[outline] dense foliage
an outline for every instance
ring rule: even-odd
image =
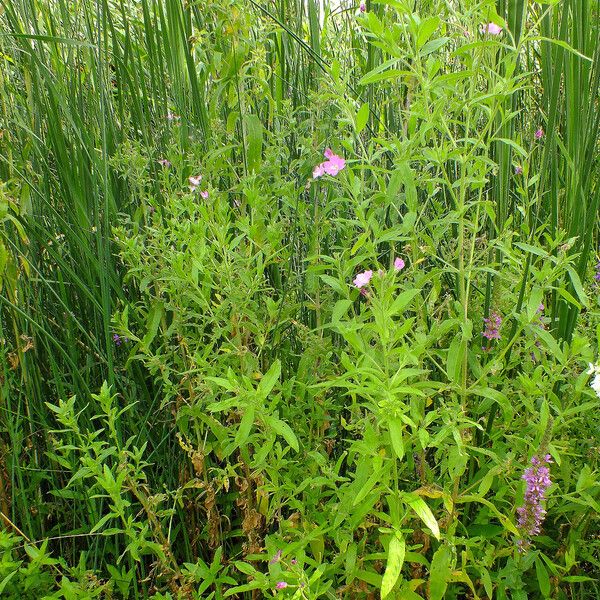
[[[309,0],[0,0],[0,596],[10,598],[219,598],[590,599],[600,596],[600,359],[599,164],[600,16],[597,1],[389,0],[331,4]]]

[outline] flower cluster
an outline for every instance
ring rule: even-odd
[[[595,268],[596,272],[595,271],[594,279],[596,283],[597,286],[600,286],[600,261],[596,264]]]
[[[600,363],[592,364],[594,363],[589,363],[589,368],[586,374],[594,375],[594,377],[590,384],[590,386],[594,391],[600,399]]]
[[[551,484],[549,465],[552,462],[550,454],[546,454],[544,457],[533,456],[531,460],[531,467],[527,468],[522,477],[526,483],[526,488],[523,506],[517,508],[518,518],[518,524],[522,537],[518,542],[519,550],[523,551],[529,546],[530,542],[528,538],[539,534],[541,530],[541,525],[547,512],[541,504],[546,498],[546,493]]]
[[[489,340],[495,339],[500,341],[501,337],[499,330],[502,324],[502,318],[497,312],[493,311],[489,317],[483,319],[485,327],[484,331],[482,333],[483,337],[487,338]]]
[[[321,163],[314,168],[313,173],[313,178],[317,178],[323,176],[325,173],[335,177],[339,172],[345,168],[345,159],[333,153],[331,149],[327,148],[324,153],[324,155],[328,160]]]
[[[115,333],[112,337],[113,341],[116,346],[121,346],[123,342],[128,343],[130,340],[126,337],[122,337]]]
[[[355,287],[361,291],[361,294],[366,295],[366,291],[365,289],[369,284],[373,276],[373,270],[367,270],[357,274],[353,282],[354,287]],[[405,263],[403,259],[399,257],[396,257],[393,264],[394,271],[399,272],[405,267]],[[386,273],[381,269],[377,272],[381,277]]]
[[[200,184],[202,180],[202,175],[198,175],[196,176],[191,176],[188,178],[190,190],[192,192],[194,192]]]
[[[536,140],[540,140],[544,135],[544,131],[542,128],[538,128],[535,133],[534,136]]]
[[[198,175],[196,176],[191,176],[188,178],[190,190],[192,193],[196,191],[200,184],[202,180],[202,175]],[[200,196],[204,199],[208,199],[210,193],[206,190],[202,190],[204,191],[200,191]]]

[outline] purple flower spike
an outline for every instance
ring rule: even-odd
[[[518,527],[521,533],[521,538],[517,543],[520,551],[525,551],[531,544],[530,538],[540,534],[542,525],[546,512],[542,504],[546,499],[546,493],[551,484],[549,465],[553,462],[550,455],[546,454],[542,457],[534,455],[531,460],[531,466],[525,470],[522,478],[526,483],[526,488],[523,505],[517,509],[518,519]]]
[[[118,334],[115,333],[112,339],[116,346],[120,346],[121,345],[123,340],[121,338]]]
[[[493,311],[488,318],[484,318],[483,321],[485,325],[485,329],[482,333],[483,337],[487,338],[489,340],[495,339],[500,341],[501,337],[499,330],[502,324],[502,318],[497,312]]]
[[[535,139],[540,140],[544,135],[544,131],[542,128],[538,128],[535,133],[535,135],[534,133]]]
[[[282,550],[278,550],[268,563],[270,564],[274,564],[278,562],[281,558],[282,554]]]

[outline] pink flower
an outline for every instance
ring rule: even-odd
[[[194,192],[199,185],[202,179],[202,175],[197,175],[199,176],[190,176],[188,179],[190,186],[190,191]]]
[[[482,25],[481,30],[482,34],[486,34],[497,35],[501,33],[502,31],[502,27],[492,22],[489,23],[484,25]]]
[[[359,289],[360,289],[368,285],[373,275],[373,270],[366,270],[365,272],[359,273],[353,281],[354,286]]]
[[[400,271],[405,267],[405,263],[404,260],[399,257],[397,257],[394,261],[394,268],[396,271]]]
[[[313,178],[315,179],[322,176],[325,172],[324,167],[324,163],[322,163],[314,167],[313,172]]]
[[[284,589],[288,587],[288,584],[284,581],[280,581],[276,583],[275,588],[279,590],[280,589]]]
[[[161,166],[166,168],[171,166],[171,162],[169,160],[165,159],[159,159],[158,162]]]
[[[362,13],[366,12],[366,3],[363,1],[361,1],[359,7],[359,11]]]
[[[200,196],[205,200],[209,198],[209,192],[205,190],[200,192]]]
[[[523,169],[520,165],[516,165],[514,171],[516,175],[520,175],[523,173]]]
[[[541,139],[544,135],[544,132],[542,128],[538,128],[535,133],[534,135],[537,140]]]
[[[336,176],[339,172],[345,168],[346,160],[332,152],[331,148],[327,148],[324,153],[324,155],[328,160],[321,163],[314,168],[313,173],[313,178],[317,178],[326,173],[332,176]]]

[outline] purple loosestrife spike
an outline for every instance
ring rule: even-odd
[[[549,464],[552,463],[551,455],[547,454],[541,457],[536,455],[531,458],[531,466],[525,470],[522,478],[526,483],[526,488],[523,505],[517,508],[518,520],[517,524],[521,534],[521,538],[517,543],[519,550],[523,551],[527,549],[531,543],[530,538],[539,534],[546,512],[542,504],[546,499],[546,493],[551,484]]]
[[[122,344],[122,340],[120,336],[119,335],[115,333],[112,339],[116,346],[120,346]]]
[[[495,339],[500,341],[501,337],[499,330],[502,324],[502,319],[497,312],[493,311],[488,318],[484,318],[485,329],[482,333],[483,337],[487,338],[489,340]]]
[[[516,165],[514,169],[515,175],[520,175],[523,173],[523,169],[522,166],[518,165]]]
[[[534,135],[535,139],[540,140],[544,135],[544,131],[542,128],[538,128],[535,133]]]
[[[596,272],[594,276],[594,278],[598,285],[599,283],[600,285],[600,261],[595,265]]]
[[[269,562],[269,564],[274,564],[278,562],[281,558],[282,554],[282,550],[277,550],[277,551],[274,556],[273,556]]]
[[[362,1],[359,6],[359,11],[362,13],[366,12],[366,2]]]

